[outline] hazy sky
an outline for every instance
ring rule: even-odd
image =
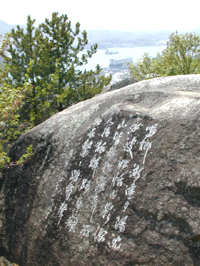
[[[98,1],[92,0],[34,0],[3,0],[0,9],[0,20],[2,20],[9,24],[18,24],[22,25],[26,24],[28,14],[30,14],[32,18],[36,18],[36,24],[43,22],[45,18],[50,18],[52,13],[56,11],[60,14],[67,14],[72,23],[80,22],[82,29],[98,29],[121,30],[135,31],[140,30],[168,30],[172,31],[179,30],[191,30],[197,27],[200,27],[199,8],[200,4],[199,0],[192,0],[188,1],[178,0],[123,0],[119,1],[115,0],[102,0]]]

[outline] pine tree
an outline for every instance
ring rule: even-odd
[[[8,56],[3,56],[9,71],[7,82],[10,84],[23,87],[24,83],[28,82],[32,89],[26,95],[21,117],[25,122],[30,119],[36,125],[49,117],[53,114],[64,109],[73,104],[91,97],[102,90],[103,86],[109,83],[111,79],[100,75],[101,70],[98,64],[95,71],[82,71],[80,67],[87,63],[89,58],[97,51],[97,43],[84,50],[88,43],[86,30],[80,33],[80,23],[76,23],[74,28],[66,15],[59,16],[56,11],[52,16],[51,20],[47,19],[36,29],[34,25],[35,21],[29,15],[27,19],[26,32],[18,25],[16,30],[12,28],[11,35],[11,41],[7,50]]]
[[[100,92],[105,84],[109,83],[110,79],[108,78],[99,77],[101,69],[98,65],[95,71],[81,71],[80,67],[87,63],[89,58],[97,51],[97,44],[90,46],[90,49],[83,53],[83,51],[88,43],[86,30],[80,33],[80,23],[76,23],[74,30],[71,23],[68,19],[67,15],[61,15],[60,17],[56,11],[52,16],[51,20],[46,19],[44,24],[39,25],[44,38],[41,42],[42,54],[39,58],[44,62],[45,60],[42,77],[47,78],[48,83],[52,81],[52,75],[56,76],[57,84],[54,84],[53,94],[49,92],[49,101],[54,104],[54,108],[60,111],[74,103],[94,96],[95,94]]]
[[[38,43],[38,39],[41,34],[39,30],[34,27],[35,20],[28,16],[27,19],[26,31],[18,25],[16,29],[12,29],[10,34],[11,38],[11,41],[7,51],[6,55],[4,55],[4,59],[6,66],[9,70],[9,74],[7,78],[7,83],[15,86],[16,87],[22,86],[28,81],[31,85],[32,89],[26,97],[26,103],[24,107],[23,112],[24,119],[29,119],[33,120],[36,126],[38,118],[37,117],[39,112],[38,107],[37,90],[39,70],[37,63],[39,48]]]

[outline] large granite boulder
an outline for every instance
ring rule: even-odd
[[[118,90],[103,94],[73,106],[55,115],[40,125],[27,132],[16,142],[11,151],[13,161],[17,160],[30,144],[33,144],[35,154],[30,161],[21,166],[14,166],[7,170],[4,188],[6,211],[6,224],[9,259],[22,266],[84,266],[88,265],[95,266],[134,265],[157,266],[200,266],[200,75],[188,75],[153,79],[137,83]]]

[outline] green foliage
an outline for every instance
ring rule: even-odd
[[[8,155],[8,151],[17,138],[28,129],[42,122],[57,112],[61,111],[71,105],[92,97],[96,94],[101,92],[102,88],[110,82],[111,77],[105,77],[100,75],[101,70],[98,64],[95,71],[82,71],[80,66],[84,66],[97,50],[97,44],[92,45],[87,51],[85,47],[88,43],[86,30],[80,33],[80,23],[76,23],[75,28],[72,27],[71,23],[66,15],[59,16],[55,11],[52,15],[51,20],[46,19],[37,29],[34,25],[36,21],[28,15],[27,20],[26,31],[19,26],[12,30],[10,34],[7,34],[1,43],[0,54],[4,60],[4,68],[0,70],[0,169],[10,166],[23,164],[27,160],[31,158],[33,154],[33,149],[32,145],[28,147],[26,152],[17,162],[12,162]]]
[[[23,87],[17,87],[10,84],[6,82],[8,76],[9,70],[8,68],[4,69],[0,68],[0,178],[1,176],[1,172],[4,167],[17,164],[21,164],[27,160],[33,155],[32,150],[32,145],[27,148],[27,152],[20,158],[18,162],[13,163],[8,155],[8,150],[9,152],[10,147],[22,133],[29,128],[33,126],[33,125],[21,122],[20,119],[20,111],[23,105],[24,105],[24,101],[28,92],[30,91],[30,87],[29,83],[24,83]],[[1,44],[0,49],[0,54],[5,56],[5,52],[7,48],[10,43],[10,39],[9,35],[6,35]]]
[[[8,165],[12,162],[8,155],[8,151],[10,147],[23,132],[32,126],[29,124],[25,124],[20,122],[20,109],[22,108],[26,93],[29,89],[29,84],[24,84],[23,88],[18,87],[14,89],[12,85],[7,84],[4,82],[2,73],[1,71],[0,88],[0,170],[6,165]],[[26,158],[24,154],[20,161],[21,163],[31,155],[31,150],[27,150]]]
[[[15,163],[18,165],[20,165],[27,161],[27,160],[32,159],[30,158],[34,155],[33,151],[33,147],[32,144],[28,147],[27,148],[26,153],[22,155],[18,161]]]
[[[157,53],[157,58],[153,59],[146,52],[143,56],[136,64],[130,64],[129,70],[131,75],[138,80],[146,79],[154,77],[164,76],[181,75],[192,74],[200,73],[200,37],[195,34],[189,33],[183,35],[176,32],[170,35],[169,40],[166,47],[161,54]]]
[[[80,67],[87,63],[89,58],[97,51],[97,44],[91,45],[89,50],[84,50],[88,42],[86,30],[80,33],[80,23],[76,23],[74,30],[71,23],[68,19],[67,15],[61,15],[60,17],[56,11],[52,16],[51,20],[47,19],[37,28],[34,27],[35,20],[28,16],[26,30],[26,32],[19,26],[11,31],[11,41],[6,51],[8,56],[4,55],[4,59],[9,70],[9,74],[7,78],[7,83],[16,87],[18,86],[22,87],[26,81],[31,84],[31,89],[27,92],[23,107],[21,111],[21,117],[25,122],[31,120],[36,125],[40,123],[55,113],[64,109],[73,104],[91,97],[100,92],[104,86],[110,82],[110,78],[106,78],[100,75],[100,69],[99,65],[95,71],[81,71]]]
[[[19,119],[20,119],[19,110],[23,104],[23,100],[25,96],[25,90],[18,88],[13,88],[9,85],[5,85],[0,87],[0,169],[4,168],[7,165],[11,165],[11,160],[8,155],[8,151],[10,147],[16,140],[26,129],[24,124],[20,124]],[[27,153],[23,155],[17,163],[18,164],[22,164],[26,160],[32,156],[32,148],[31,146],[27,149]],[[0,175],[1,177],[1,172]]]
[[[31,85],[31,90],[28,91],[26,95],[26,100],[21,111],[22,115],[20,119],[29,120],[31,112],[34,112],[34,120],[36,125],[37,120],[38,110],[36,95],[36,88],[38,81],[39,68],[37,64],[37,59],[39,55],[40,48],[38,44],[38,40],[40,35],[40,31],[34,27],[35,20],[32,20],[29,15],[27,19],[26,32],[18,25],[16,29],[13,28],[10,34],[10,41],[8,46],[3,56],[4,57],[5,67],[8,71],[6,79],[7,84],[13,85],[15,87],[23,87],[26,82],[29,82]]]
[[[0,56],[4,57],[5,56],[5,52],[8,47],[10,43],[10,36],[7,32],[4,37],[4,39],[0,34],[0,44],[1,42],[0,49]]]
[[[80,66],[87,64],[88,60],[97,50],[97,45],[92,45],[89,50],[84,51],[85,47],[88,43],[86,30],[80,33],[80,23],[76,23],[75,28],[72,29],[71,23],[68,19],[67,15],[58,16],[58,13],[54,12],[51,20],[46,19],[45,22],[40,25],[40,29],[42,33],[42,56],[41,56],[43,68],[42,76],[44,81],[45,81],[50,85],[46,86],[46,101],[51,102],[50,107],[58,111],[61,111],[69,106],[82,100],[88,99],[101,91],[104,85],[107,85],[111,80],[104,77],[99,77],[100,72],[100,68],[98,65],[96,71],[81,71]],[[43,60],[47,60],[45,64]]]

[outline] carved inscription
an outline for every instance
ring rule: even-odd
[[[138,122],[132,123],[127,119],[119,119],[111,118],[105,121],[98,117],[87,133],[86,138],[80,147],[79,160],[74,168],[70,168],[67,173],[68,179],[64,180],[65,170],[61,179],[56,186],[55,191],[61,191],[60,186],[65,180],[65,197],[57,207],[57,222],[58,226],[64,226],[65,230],[73,234],[78,234],[83,238],[90,238],[97,243],[106,242],[110,248],[117,251],[123,248],[123,233],[129,220],[129,208],[137,187],[137,182],[145,168],[145,164],[148,152],[153,146],[152,138],[157,132],[157,124],[153,124],[146,126]],[[73,165],[69,159],[64,165],[65,169]],[[52,205],[47,211],[46,217],[53,211],[52,207],[54,200],[52,200]],[[72,153],[69,158],[74,158]],[[78,196],[74,197],[76,191]],[[115,229],[115,234],[112,233]]]

